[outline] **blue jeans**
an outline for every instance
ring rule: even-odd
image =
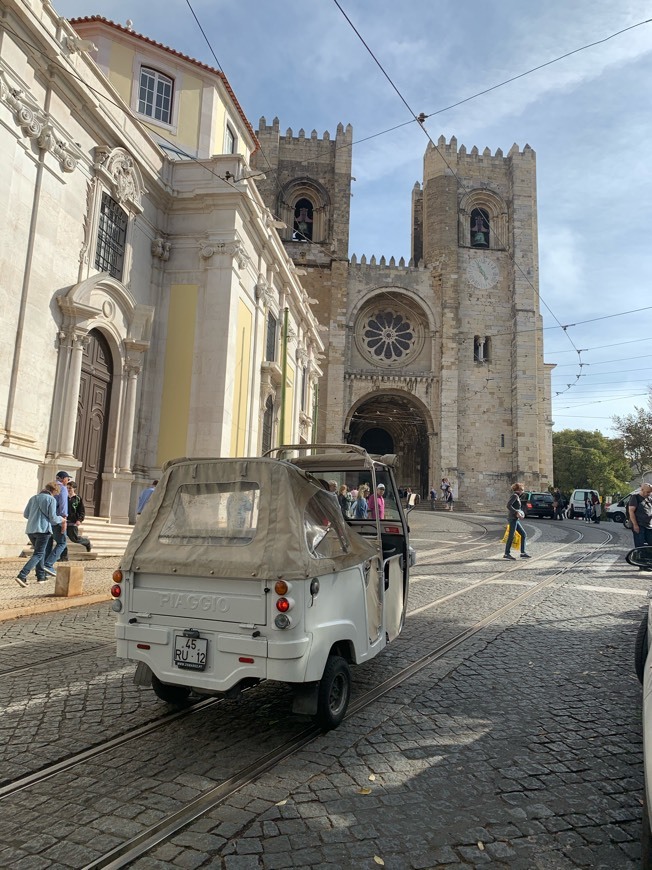
[[[634,548],[639,547],[652,545],[652,528],[644,528],[639,526],[639,531],[638,533],[632,530],[634,542]]]
[[[37,579],[45,579],[45,573],[43,569],[46,548],[50,539],[50,533],[41,533],[27,534],[34,548],[34,553],[20,571],[18,575],[21,579],[25,580],[32,569],[35,568]]]
[[[509,526],[508,537],[505,548],[505,555],[509,555],[515,532],[518,531],[521,536],[521,547],[520,552],[524,554],[526,543],[526,533],[519,519],[515,518],[509,518]]]
[[[62,554],[67,548],[67,537],[61,525],[52,525],[52,535],[48,543],[45,556],[45,565],[49,568],[53,568],[54,563],[59,560]]]

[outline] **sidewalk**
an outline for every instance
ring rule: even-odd
[[[97,603],[110,600],[110,589],[112,582],[112,573],[119,566],[120,556],[107,556],[86,562],[74,563],[84,565],[84,583],[82,595],[71,597],[54,597],[55,578],[50,578],[43,584],[37,583],[33,572],[29,575],[27,588],[21,588],[15,580],[19,570],[25,563],[26,559],[0,559],[0,621],[37,614],[63,610],[78,606]]]

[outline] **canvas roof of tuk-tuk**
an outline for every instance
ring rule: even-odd
[[[286,459],[299,467],[317,471],[322,470],[354,470],[393,467],[396,463],[396,456],[392,454],[380,456],[373,456],[357,445],[312,444],[314,445],[290,445],[277,448],[270,453],[277,455],[279,459]]]
[[[323,575],[361,563],[378,553],[377,542],[363,537],[344,523],[349,548],[346,553],[328,559],[317,559],[309,551],[304,529],[304,513],[309,500],[318,492],[333,500],[335,515],[341,516],[336,496],[327,492],[311,474],[284,460],[257,457],[232,459],[214,458],[186,458],[172,461],[165,466],[161,479],[135,526],[121,562],[122,569],[151,573],[238,578],[251,577],[307,577]],[[161,532],[181,487],[195,486],[209,491],[212,484],[256,484],[260,492],[256,531],[249,543],[236,545],[207,543],[169,544],[161,541]]]

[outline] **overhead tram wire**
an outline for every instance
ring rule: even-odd
[[[423,113],[423,121],[444,113],[520,79],[569,57],[588,49],[604,43],[620,35],[645,24],[652,23],[652,19],[647,19],[613,33],[602,39],[584,45],[518,74],[449,105],[429,113]],[[421,123],[421,115],[417,118],[413,118],[346,144],[336,146],[336,151],[352,147],[379,137],[415,123]],[[317,159],[307,159],[304,163],[317,162]],[[277,173],[277,169],[270,168],[270,174]]]
[[[339,0],[332,0],[359,39],[412,117],[417,122],[440,157],[456,180],[459,187],[466,193],[470,192],[458,174],[446,159],[424,126],[424,122],[426,118],[424,113],[417,115],[400,91],[340,4]],[[534,286],[525,272],[516,261],[515,257],[508,250],[504,238],[500,240],[515,268],[519,271],[526,282],[557,323],[564,331],[570,343],[577,353],[580,360],[580,371],[576,376],[576,381],[582,377],[581,364],[581,353],[572,338],[568,333],[568,326],[563,325],[545,301],[538,290]]]
[[[187,153],[175,143],[163,136],[158,129],[153,127],[142,118],[134,113],[124,104],[119,103],[111,98],[105,93],[91,86],[79,75],[71,69],[68,69],[62,66],[61,69],[66,74],[82,83],[87,90],[119,109],[133,121],[145,127],[160,140],[170,146],[170,149],[184,158],[200,163],[205,170],[251,201],[258,205],[255,200],[246,193],[242,191],[226,177],[220,175],[206,165],[204,161],[191,154]],[[559,328],[563,329],[571,342],[573,346],[573,351],[559,351],[559,353],[570,352],[579,352],[566,331],[569,327],[592,321],[591,320],[585,321],[580,321],[573,324],[565,325],[561,324],[547,305],[543,299],[533,286],[526,276],[524,276],[528,283],[539,297],[551,314],[557,321],[558,326],[544,327],[537,327],[531,330],[522,330],[522,332],[533,332]],[[33,43],[27,40],[11,28],[4,24],[3,29],[10,33],[21,42],[45,58],[49,59],[49,55]],[[204,30],[195,13],[189,1],[186,1],[203,35],[207,42],[215,60],[219,68],[223,75],[225,74],[206,35]],[[276,174],[276,171],[272,167],[261,146],[260,151],[270,168],[269,174]],[[427,137],[437,151],[447,164],[447,162],[426,130],[422,127]],[[613,315],[609,315],[599,318],[594,318],[593,320],[607,319],[633,312],[621,312]],[[305,241],[311,241],[312,244],[320,248],[330,256],[331,252],[326,249],[323,245],[313,242],[304,236]],[[630,342],[624,342],[611,345],[600,346],[605,347],[616,346],[620,344],[634,343],[640,341],[652,340],[648,338],[643,339],[637,339]],[[367,46],[362,37],[359,37],[376,62],[382,70],[382,68]],[[646,21],[625,29],[628,30],[645,23],[652,21],[652,18]],[[413,112],[406,101],[401,97],[402,100],[411,113]],[[621,31],[601,41],[605,41],[625,31]],[[453,173],[458,181],[464,189],[466,189],[457,175]],[[422,126],[422,124],[417,116],[413,116],[413,121],[417,121]],[[270,209],[270,212],[275,219],[279,219],[277,215]],[[512,333],[495,333],[495,335],[509,335]],[[580,48],[568,54],[573,54],[584,49]],[[276,184],[277,190],[281,191],[280,186],[277,180]],[[522,77],[528,73],[524,73],[514,78]],[[466,102],[474,97],[471,97],[461,102]],[[387,73],[383,70],[384,75],[389,79]],[[591,44],[582,48],[587,48],[595,44]],[[634,311],[641,311],[647,309],[637,309]],[[397,88],[392,84],[395,90],[399,93]],[[345,13],[342,12],[343,15],[349,20]],[[334,0],[340,9],[342,11],[338,3]],[[555,62],[551,60],[548,64]],[[377,136],[382,134],[373,134]],[[405,123],[413,123],[411,121]],[[349,147],[348,145],[341,147]],[[261,169],[261,174],[264,172]],[[560,396],[560,393],[555,394]],[[518,269],[518,264],[514,264],[516,265]],[[494,87],[500,87],[498,85]],[[389,132],[389,130],[383,132]],[[300,233],[298,235],[304,235]],[[580,374],[578,378],[582,376]],[[558,60],[563,58],[558,58]],[[492,90],[493,88],[488,89]]]
[[[333,1],[349,25],[412,117],[412,120],[417,122],[440,157],[454,177],[461,189],[468,193],[468,189],[457,173],[446,159],[424,126],[427,116],[423,112],[417,115],[369,46],[360,32],[344,10],[338,0]],[[582,376],[581,351],[568,333],[568,329],[578,324],[563,325],[520,266],[512,254],[508,250],[508,255],[514,265],[553,318],[564,332],[579,358],[580,371],[576,376],[576,384]],[[565,389],[554,394],[558,396],[572,388],[575,384],[571,384]],[[618,32],[624,32],[641,25],[637,24]],[[502,244],[506,249],[505,239],[500,239]],[[639,24],[648,23],[649,19]],[[614,37],[610,36],[602,42]],[[572,54],[576,52],[568,52]]]

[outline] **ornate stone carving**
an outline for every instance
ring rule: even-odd
[[[13,112],[15,121],[19,125],[24,136],[37,140],[38,147],[51,153],[58,161],[62,170],[66,172],[72,172],[77,167],[78,149],[62,138],[57,137],[54,127],[48,120],[46,114],[39,109],[35,100],[21,89],[11,85],[4,70],[0,70],[0,100]]]
[[[207,260],[214,255],[223,256],[228,256],[237,260],[238,266],[241,270],[250,262],[250,258],[243,246],[242,242],[238,240],[230,241],[219,241],[205,240],[200,243],[200,258]]]
[[[95,167],[99,174],[109,183],[114,197],[118,203],[131,205],[136,211],[142,211],[141,201],[143,194],[147,192],[144,186],[140,171],[132,156],[123,148],[110,149],[105,146],[97,146],[95,150]]]
[[[84,239],[80,251],[79,260],[80,264],[88,263],[88,251],[91,239],[93,219],[93,208],[95,197],[95,189],[97,185],[97,177],[92,177],[87,185],[86,210],[84,218]]]
[[[151,250],[152,256],[166,262],[169,260],[171,248],[171,243],[160,237],[153,239],[151,246]]]

